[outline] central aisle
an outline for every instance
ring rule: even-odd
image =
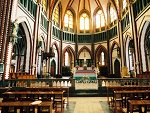
[[[111,113],[108,108],[107,111],[105,108],[101,106],[100,101],[105,101],[105,102],[107,101],[107,97],[70,97],[69,101],[71,102],[75,102],[76,103],[75,105],[74,112],[72,111],[73,112],[68,112],[66,111],[65,113]],[[107,105],[106,108],[108,107]]]

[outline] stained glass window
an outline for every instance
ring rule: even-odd
[[[103,15],[102,10],[99,10],[96,15],[96,28],[99,28],[105,25],[104,14]]]
[[[64,26],[69,28],[73,28],[73,16],[72,12],[68,10],[65,15],[64,22]]]
[[[59,24],[59,7],[58,6],[55,8],[53,20],[58,24]]]
[[[122,2],[123,4],[122,3],[123,8],[124,9],[125,9],[127,5],[127,1],[126,0],[122,0],[124,1]]]
[[[43,9],[46,11],[47,7],[47,0],[42,0]]]
[[[110,14],[111,22],[112,22],[117,19],[117,15],[116,12],[113,7],[110,7]]]
[[[89,18],[87,14],[85,13],[83,13],[80,17],[80,30],[89,30]]]
[[[68,52],[65,52],[65,66],[69,66],[69,56]]]
[[[101,54],[101,59],[102,57],[101,61],[102,59],[102,65],[105,65],[104,53],[103,51]]]

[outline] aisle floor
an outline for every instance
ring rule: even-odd
[[[74,108],[73,110],[72,104],[69,105],[64,112],[65,113],[108,113],[110,112],[106,112],[105,108],[102,107],[100,103],[100,101],[105,101],[105,102],[107,101],[107,97],[70,97],[69,99],[70,103],[74,103],[73,102],[75,103]]]

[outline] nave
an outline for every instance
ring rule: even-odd
[[[109,109],[104,109],[107,108],[108,108],[108,106],[102,107],[100,103],[100,101],[103,101],[107,103],[107,98],[105,97],[70,97],[69,100],[70,100],[69,102],[69,106],[65,106],[64,109],[64,111],[62,112],[58,110],[59,111],[55,112],[53,109],[53,113],[110,113],[112,112],[109,112]],[[2,97],[0,100],[1,101],[2,101]],[[1,110],[0,112],[1,113]]]

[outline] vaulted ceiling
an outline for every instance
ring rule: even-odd
[[[99,8],[102,9],[103,13],[104,12],[106,18],[107,16],[108,5],[112,4],[112,5],[116,10],[119,16],[121,11],[118,11],[122,9],[123,8],[121,8],[123,4],[121,3],[125,0],[48,0],[49,2],[48,1],[49,5],[50,15],[52,14],[53,10],[58,3],[60,3],[62,7],[62,15],[63,17],[67,9],[71,8],[75,13],[77,17],[78,16],[80,12],[84,10],[88,11],[91,16],[92,17],[94,13],[95,10]],[[132,1],[136,1],[134,0],[126,0],[127,2]]]
[[[80,14],[83,14],[81,13],[86,12],[88,15],[90,19],[90,29],[92,30],[93,25],[94,25],[93,23],[95,19],[94,20],[95,16],[95,15],[99,9],[102,10],[102,11],[104,15],[105,22],[108,22],[105,24],[109,24],[110,20],[110,18],[108,18],[110,9],[109,9],[111,5],[113,7],[116,12],[117,16],[118,14],[117,18],[120,18],[121,17],[122,7],[123,4],[122,4],[124,0],[50,0],[49,3],[49,18],[52,19],[52,16],[54,13],[55,8],[59,5],[59,6],[61,10],[61,18],[60,20],[63,24],[64,18],[64,17],[66,13],[67,10],[71,10],[73,13],[73,15],[76,20],[73,21],[78,22],[74,25],[78,25],[77,23],[79,22],[79,18]],[[129,2],[129,0],[126,0],[126,2]]]
[[[99,8],[103,10],[105,14],[107,8],[108,0],[60,0],[62,5],[62,14],[64,14],[66,10],[66,9],[71,8],[75,11],[76,16],[78,16],[80,12],[82,12],[84,10],[88,11],[90,14],[92,18],[94,11],[97,9],[95,8]]]

